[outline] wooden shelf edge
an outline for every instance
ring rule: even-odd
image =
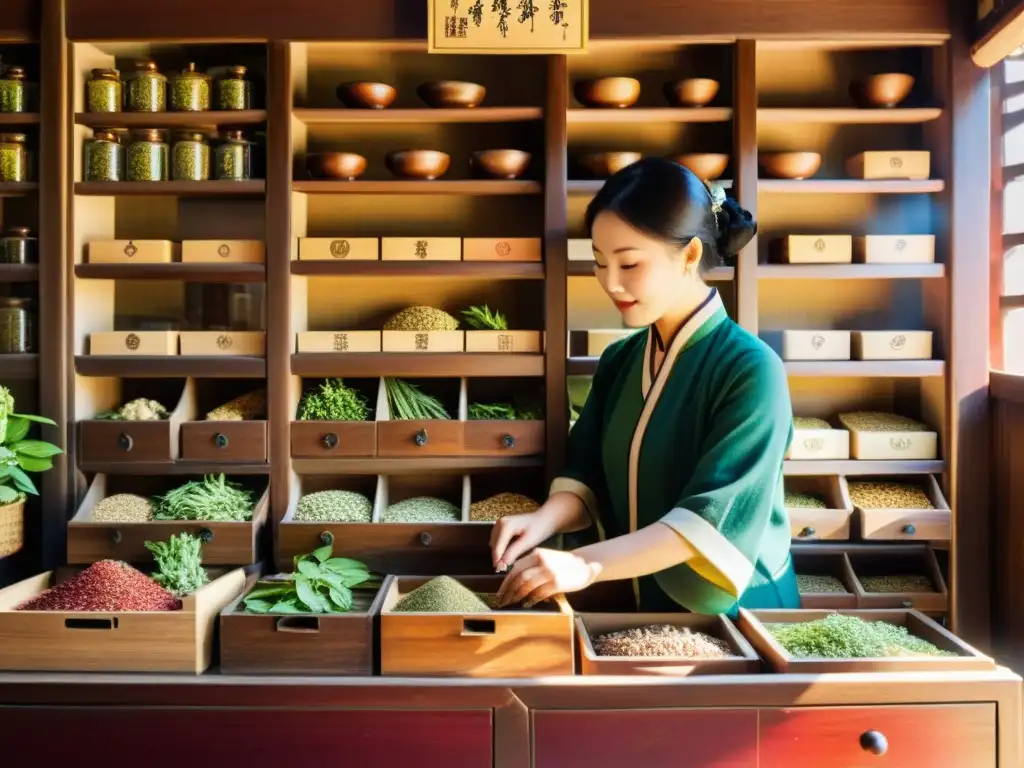
[[[932,121],[941,117],[943,110],[938,107],[921,107],[881,109],[846,107],[760,107],[757,111],[758,124],[787,123],[801,122],[807,123],[856,124],[912,124]]]
[[[758,179],[758,192],[775,193],[826,193],[849,194],[924,194],[937,193],[944,190],[945,184],[943,180],[874,180],[852,179],[811,179],[801,180],[779,179]]]
[[[899,378],[921,378],[942,376],[945,372],[945,362],[940,360],[899,360],[895,361],[785,361],[785,367],[788,375],[798,377],[830,377]]]
[[[164,264],[76,264],[74,270],[75,276],[80,279],[117,280],[173,280],[185,282],[224,283],[252,283],[265,281],[266,269],[264,264],[214,264],[173,262]]]
[[[498,377],[540,377],[544,375],[544,354],[414,353],[300,353],[291,356],[291,372],[296,375],[314,377],[348,376],[377,378],[382,376],[426,378]]]
[[[264,195],[266,188],[266,180],[231,181],[214,180],[206,181],[170,181],[136,182],[123,181],[113,182],[75,182],[74,187],[74,194],[84,196],[123,196],[128,195],[207,196],[240,197]]]
[[[20,113],[0,113],[0,126],[35,125],[41,123],[41,117],[39,112],[22,112]]]
[[[0,196],[7,197],[23,196],[37,192],[40,185],[36,182],[0,182]]]
[[[439,179],[431,181],[405,180],[356,181],[295,180],[292,184],[293,191],[309,194],[405,194],[468,195],[538,195],[544,190],[538,181],[524,180],[449,180]]]
[[[593,357],[570,357],[567,359],[566,370],[567,375],[593,375],[596,370],[599,358],[595,356]]]
[[[20,283],[37,282],[39,277],[39,268],[38,264],[0,264],[0,283]]]
[[[436,124],[524,122],[543,120],[543,109],[539,107],[487,107],[444,109],[425,107],[421,108],[391,108],[380,110],[335,108],[296,108],[291,112],[295,118],[308,126],[353,123],[391,123]]]
[[[708,123],[727,122],[733,118],[733,109],[729,107],[711,107],[689,108],[665,107],[632,107],[620,109],[573,107],[567,110],[567,124],[597,125],[604,124],[644,124],[653,122],[664,123]]]
[[[291,275],[320,276],[439,277],[455,279],[461,278],[516,279],[543,280],[545,275],[544,262],[459,261],[347,261],[293,260],[291,264]]]
[[[437,458],[386,458],[376,457],[341,459],[316,459],[292,458],[292,468],[298,475],[371,475],[375,474],[392,475],[430,472],[463,473],[493,469],[522,469],[545,467],[544,456],[507,458],[491,457],[458,456]]]
[[[928,264],[759,264],[757,268],[758,279],[935,279],[944,278],[946,274],[945,264],[940,263]]]
[[[936,474],[940,474],[946,471],[946,462],[942,460],[904,461],[875,461],[853,460],[798,461],[788,460],[784,462],[784,475],[789,476],[819,476],[842,475],[854,476],[871,475]]]
[[[163,462],[79,462],[79,470],[86,474],[100,473],[110,475],[198,475],[209,474],[242,475],[270,475],[271,465],[267,463],[221,463],[179,460]]]
[[[605,179],[591,180],[571,179],[567,181],[566,189],[568,194],[596,194],[603,186],[606,180]],[[729,179],[718,179],[710,183],[718,185],[724,189],[728,190],[733,188],[733,180]]]
[[[265,378],[267,368],[265,358],[249,356],[109,356],[77,355],[75,359],[75,369],[78,374],[84,376],[157,378],[172,377]]]
[[[850,540],[850,541],[792,542],[791,547],[792,554],[833,554],[847,552],[853,553],[882,552],[893,555],[922,553],[928,550],[929,546],[925,543],[871,543]]]
[[[39,355],[34,353],[28,354],[0,354],[0,387],[7,380],[19,380],[35,378],[38,374]]]
[[[234,125],[257,125],[267,121],[267,111],[262,109],[252,109],[235,111],[177,112],[155,112],[151,113],[129,112],[105,113],[75,113],[75,124],[95,128],[148,128]]]

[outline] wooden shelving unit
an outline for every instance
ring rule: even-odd
[[[199,356],[143,356],[126,358],[119,356],[81,355],[75,357],[74,366],[78,375],[93,377],[118,377],[151,378],[202,376],[222,378],[265,378],[267,369],[265,359],[260,357],[238,356],[207,357]]]
[[[441,110],[428,108],[394,108],[383,110],[337,109],[327,108],[298,108],[293,110],[293,116],[306,126],[348,124],[408,124],[421,125],[426,123],[435,125],[455,123],[477,124],[482,123],[509,123],[539,121],[544,117],[542,107],[477,107],[464,109],[454,108]]]
[[[115,116],[99,113],[80,112],[75,115],[75,124],[92,128],[190,128],[198,126],[257,126],[267,122],[267,112],[264,108],[232,111],[207,111],[202,113],[174,112],[143,113],[121,112]]]
[[[101,280],[159,280],[204,283],[261,283],[265,281],[266,271],[265,264],[217,264],[172,262],[164,264],[92,264],[88,263],[75,265],[74,273],[77,278]]]
[[[909,124],[923,123],[939,119],[942,114],[942,108],[907,108],[871,109],[840,107],[812,107],[808,108],[765,107],[757,109],[757,119],[759,124],[779,123],[783,124],[802,123],[819,123],[839,125]]]
[[[36,264],[0,264],[0,283],[30,283],[37,282],[39,278],[39,266]]]
[[[453,180],[439,179],[431,181],[392,180],[386,181],[296,181],[293,185],[293,191],[309,194],[379,194],[412,195],[460,195],[469,196],[492,195],[539,195],[543,189],[539,182],[524,180]]]
[[[863,280],[930,279],[940,279],[946,276],[945,264],[940,263],[932,264],[763,264],[758,266],[757,275],[759,280],[783,279],[788,280]]]
[[[0,354],[0,369],[3,373],[3,380],[8,381],[28,379],[34,379],[38,376],[39,364],[39,355],[35,353],[27,353],[23,354]]]
[[[917,181],[895,180],[818,179],[798,180],[760,179],[758,185],[760,192],[803,194],[825,193],[834,194],[922,194],[941,193],[945,188],[944,180],[937,179]]]
[[[339,262],[331,261],[292,261],[290,274],[309,276],[356,276],[426,278],[462,279],[529,280],[543,280],[545,276],[544,264],[540,262],[466,261],[443,262],[368,261]]]
[[[265,180],[233,181],[209,180],[211,181],[167,181],[145,182],[124,181],[114,182],[76,182],[74,188],[75,196],[128,196],[151,195],[212,197],[228,197],[259,196],[265,194]]]
[[[505,355],[496,353],[426,353],[422,354],[400,353],[307,353],[292,355],[291,370],[293,374],[310,377],[352,377],[361,378],[377,376],[402,377],[535,377],[544,375],[544,356],[536,354]]]

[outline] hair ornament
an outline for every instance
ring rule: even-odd
[[[711,207],[713,212],[716,216],[722,211],[726,198],[726,193],[724,187],[720,185],[710,183],[706,178],[703,182],[708,192],[711,199]]]

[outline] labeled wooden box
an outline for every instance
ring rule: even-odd
[[[569,334],[569,354],[573,357],[600,357],[608,346],[620,340],[637,333],[637,329],[627,329],[603,329],[571,330]]]
[[[372,676],[374,672],[374,649],[376,645],[374,622],[384,598],[384,589],[364,590],[357,587],[353,591],[353,608],[344,614],[265,615],[246,612],[242,595],[220,615],[220,672],[227,674],[292,674],[348,676]],[[247,595],[256,581],[254,576],[246,590]]]
[[[260,463],[268,461],[268,422],[263,420],[221,421],[206,420],[185,422],[181,426],[181,443],[182,459],[190,461],[202,461],[218,463]]]
[[[822,619],[838,611],[747,610],[741,608],[739,612],[739,629],[775,672],[797,674],[849,673],[868,672],[914,672],[983,671],[995,669],[995,663],[923,614],[913,610],[842,610],[837,613],[857,617],[867,621],[883,621],[906,628],[910,634],[930,642],[940,649],[952,652],[956,656],[927,656],[905,655],[876,658],[842,659],[797,658],[788,653],[766,628],[765,624],[783,624],[805,622]]]
[[[849,360],[851,356],[851,333],[847,331],[821,331],[783,330],[782,335],[782,359],[795,361],[804,360]]]
[[[852,334],[852,345],[854,360],[928,360],[932,359],[932,339],[933,335],[931,331],[857,331]]]
[[[579,238],[572,238],[568,240],[567,249],[567,256],[569,261],[595,262],[593,249],[592,240],[588,238],[583,239]]]
[[[666,676],[756,674],[760,671],[760,660],[753,649],[728,618],[721,615],[707,615],[679,613],[653,614],[580,613],[575,616],[575,626],[580,653],[580,675],[645,675]],[[725,642],[735,656],[730,658],[712,659],[697,659],[677,657],[638,657],[600,656],[594,649],[593,638],[604,634],[650,625],[669,625],[709,635]]]
[[[462,239],[457,237],[383,237],[381,241],[381,259],[386,260],[413,261],[455,261],[462,260]]]
[[[928,179],[930,175],[930,151],[869,151],[852,156],[847,162],[847,171],[851,177],[862,179],[898,179],[921,180]]]
[[[157,263],[171,263],[177,260],[180,250],[178,244],[168,240],[98,240],[87,243],[86,252],[86,262],[94,264]]]
[[[472,330],[465,332],[465,351],[472,353],[500,353],[504,354],[525,353],[539,354],[543,352],[542,331],[484,331]]]
[[[786,458],[792,460],[810,461],[819,460],[846,460],[850,458],[850,434],[846,429],[826,428],[816,429],[794,428],[794,434]]]
[[[464,453],[468,456],[516,456],[539,455],[545,453],[545,420],[470,420],[463,423],[464,429]]]
[[[847,555],[843,552],[801,552],[792,553],[794,568],[797,576],[832,576],[839,580],[845,588],[846,592],[800,591],[801,608],[822,610],[833,609],[852,609],[858,607],[858,596],[855,577]]]
[[[851,235],[841,234],[820,235],[805,234],[801,235],[789,235],[771,243],[770,250],[774,259],[782,263],[800,264],[851,263],[853,258],[852,245],[853,239]]]
[[[947,612],[949,593],[933,550],[923,546],[919,549],[908,550],[905,544],[900,547],[877,545],[867,550],[851,552],[848,556],[854,575],[853,585],[861,608],[912,608],[930,615],[940,615]],[[925,577],[932,587],[931,591],[906,589],[902,591],[882,591],[871,581],[865,581],[872,578],[889,580],[894,576],[912,576]],[[901,583],[893,582],[894,587],[901,587]]]
[[[308,331],[296,333],[297,353],[379,353],[382,349],[381,331]]]
[[[119,492],[133,492],[144,490],[126,484],[140,479],[117,478],[112,481],[106,474],[96,474],[85,497],[68,526],[67,539],[67,561],[74,564],[90,563],[104,559],[116,559],[134,563],[150,562],[153,556],[143,544],[147,541],[167,541],[171,536],[185,532],[203,538],[202,561],[205,565],[248,565],[259,561],[259,534],[266,521],[269,504],[269,490],[263,490],[253,509],[252,520],[235,522],[160,520],[145,522],[98,522],[93,520],[93,510],[102,499]]]
[[[862,460],[935,460],[938,456],[938,433],[931,430],[912,431],[902,430],[868,430],[855,428],[854,422],[846,420],[846,414],[839,414],[839,422],[850,431],[851,458]]]
[[[385,584],[385,594],[380,619],[381,676],[410,676],[504,678],[570,675],[574,673],[574,637],[572,612],[562,595],[545,601],[529,610],[518,608],[466,614],[420,613],[393,612],[393,608],[402,597],[429,580],[425,577],[389,576]],[[479,594],[494,595],[505,577],[499,576],[456,577],[457,581]],[[490,530],[473,526],[474,530]]]
[[[807,541],[826,540],[848,540],[850,536],[850,523],[853,512],[853,506],[849,498],[846,478],[838,476],[791,476],[784,479],[786,493],[810,494],[824,500],[828,508],[814,508],[786,506],[793,540]]]
[[[854,502],[860,521],[861,536],[866,540],[893,541],[948,541],[951,537],[951,512],[934,477],[929,474],[916,478],[901,478],[892,481],[918,486],[923,489],[934,509],[884,508],[863,507]],[[886,481],[887,478],[872,478],[866,481]]]
[[[181,259],[183,263],[238,263],[261,264],[265,262],[265,249],[263,241],[255,240],[186,240],[182,242]]]
[[[173,356],[178,354],[179,333],[175,331],[105,331],[91,333],[89,337],[89,354],[111,356]]]
[[[935,235],[869,235],[854,238],[854,250],[857,261],[864,263],[902,264],[915,263],[935,263]]]
[[[348,238],[313,237],[299,237],[298,242],[298,260],[310,260],[331,261],[340,260],[355,261],[378,260],[380,256],[380,239],[364,237]]]
[[[180,333],[181,354],[187,356],[247,355],[254,356],[264,356],[266,334],[262,331],[189,331]]]
[[[214,635],[218,614],[243,591],[245,583],[244,570],[236,569],[214,578],[194,593],[182,599],[182,608],[174,611],[122,612],[17,611],[17,607],[72,575],[72,571],[47,571],[0,590],[0,668],[10,671],[78,672],[134,672],[202,674],[212,663]]]
[[[463,352],[465,348],[465,331],[394,331],[386,330],[382,332],[382,352],[399,353],[442,353]]]
[[[542,248],[540,238],[463,238],[463,259],[467,261],[502,261],[525,262],[539,262],[542,258]]]

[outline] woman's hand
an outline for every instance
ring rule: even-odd
[[[492,530],[490,542],[494,567],[497,572],[505,572],[523,554],[533,549],[553,535],[552,522],[541,507],[537,512],[507,516],[496,521]]]
[[[594,582],[598,576],[599,568],[576,553],[545,549],[538,549],[516,562],[497,593],[498,608],[522,602],[526,609],[556,594],[582,590]]]

